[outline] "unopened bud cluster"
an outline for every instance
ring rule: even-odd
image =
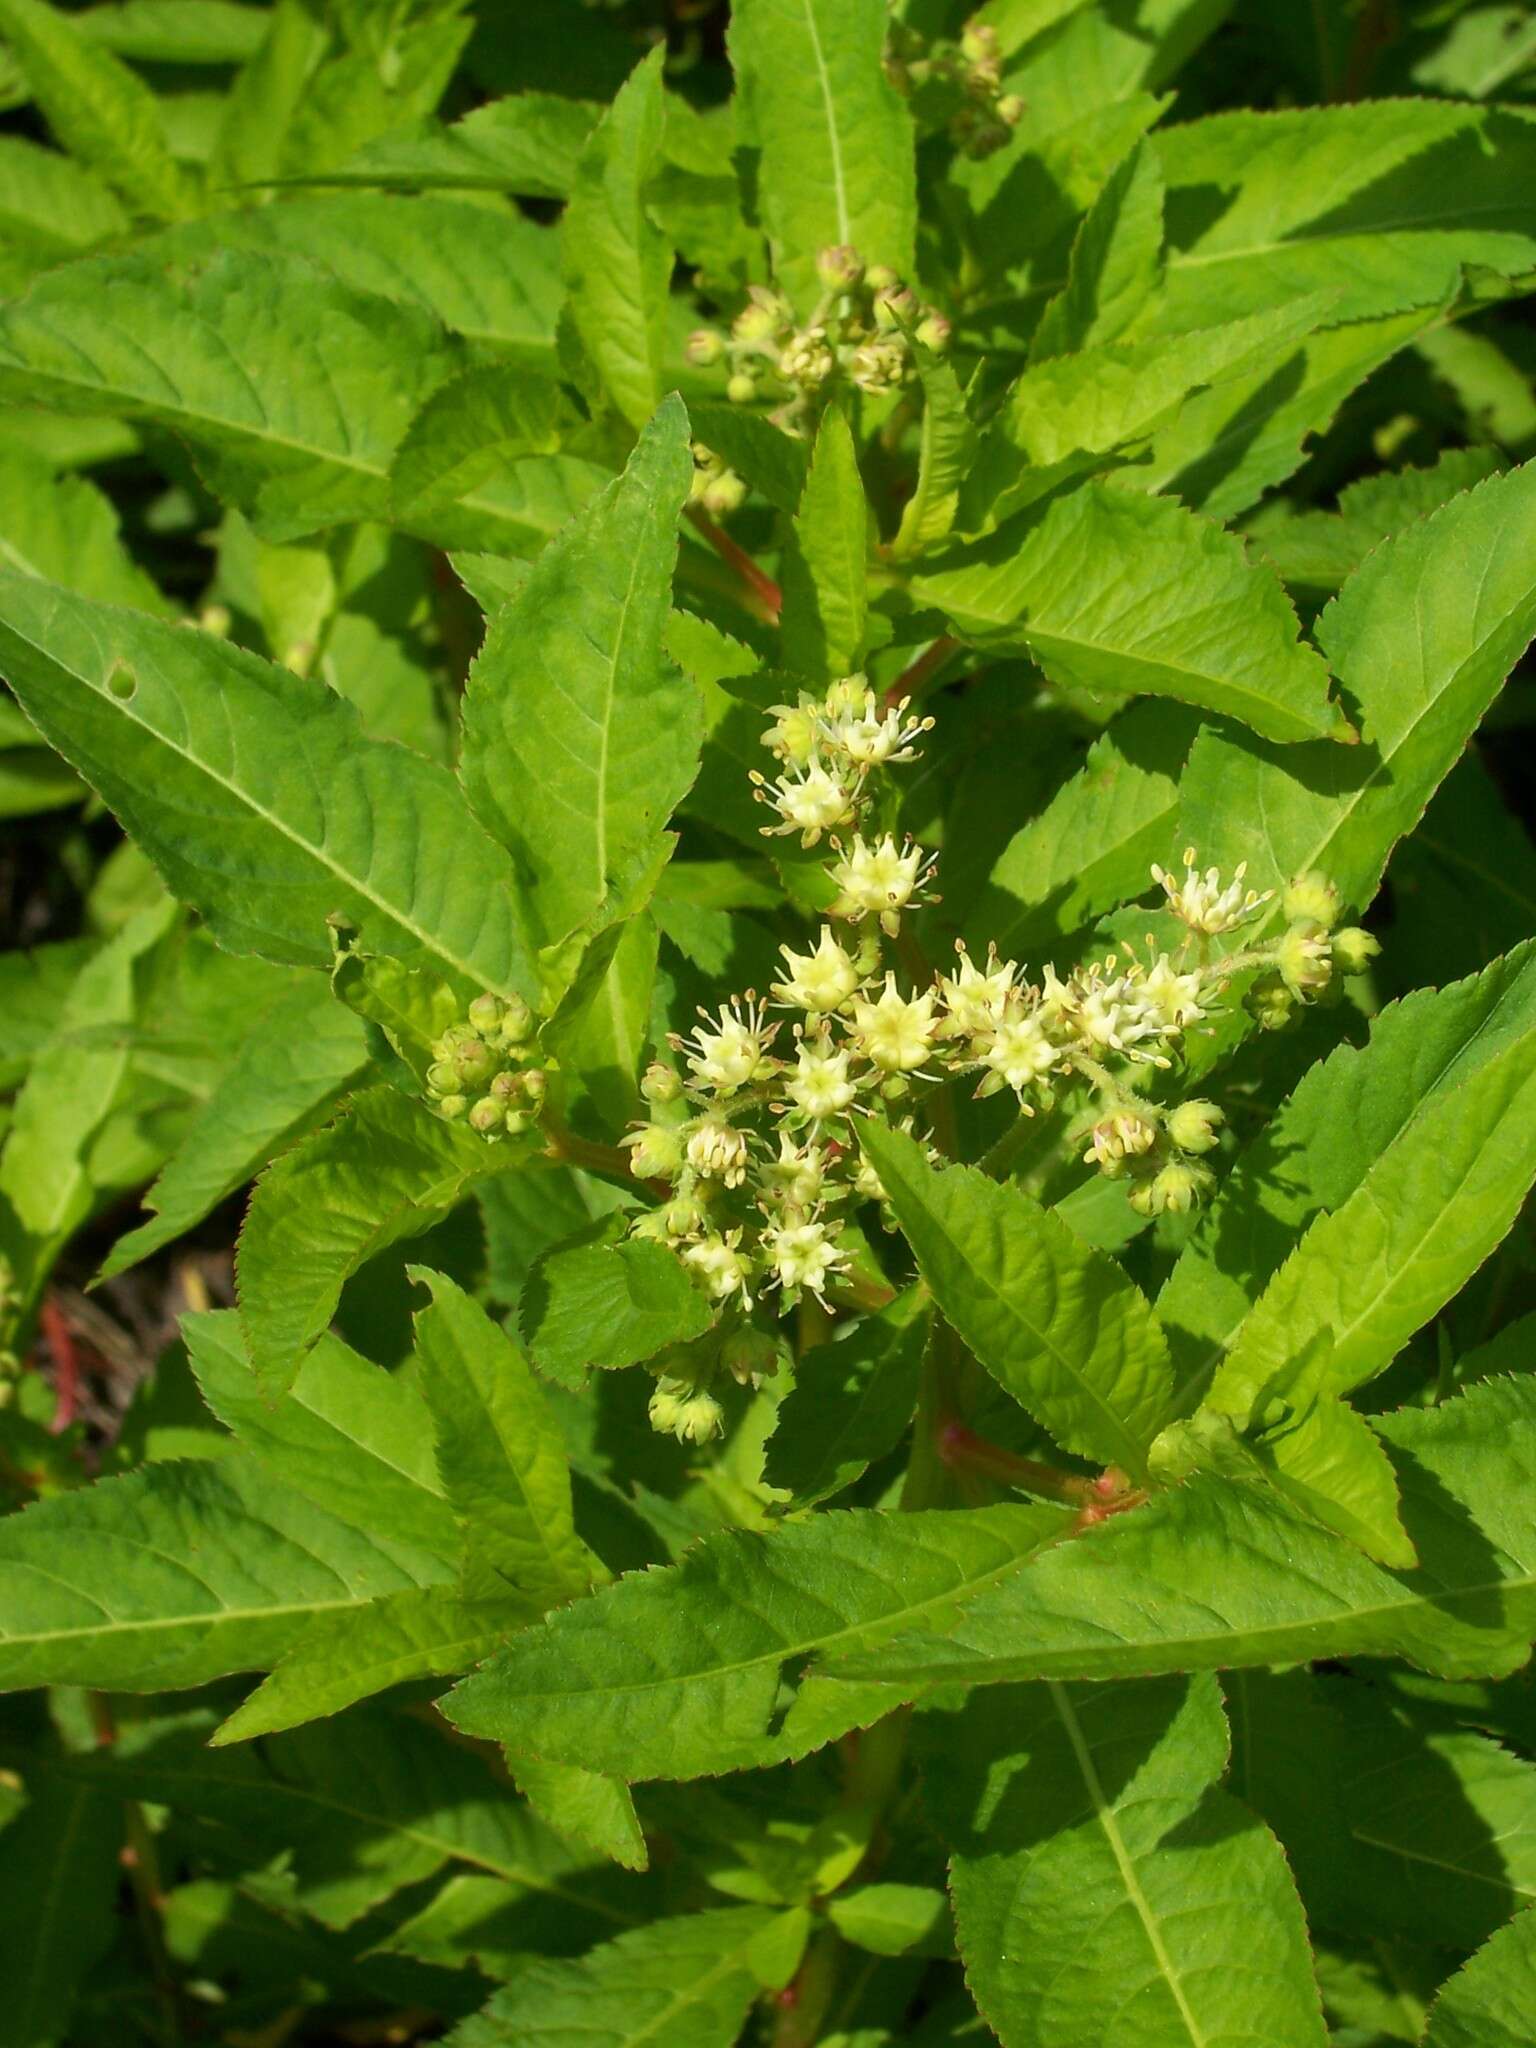
[[[450,1026],[432,1046],[432,1062],[426,1073],[426,1095],[438,1115],[450,1121],[462,1121],[490,1142],[525,1133],[536,1120],[544,1100],[546,1076],[536,1064],[535,1018],[524,1000],[483,994],[469,1004],[465,1021]]]
[[[1004,89],[1002,53],[996,28],[978,19],[967,23],[956,40],[925,41],[914,29],[896,23],[886,55],[886,71],[893,84],[944,123],[952,141],[966,156],[985,157],[1005,144],[1021,120],[1026,106],[1019,94]]]
[[[689,502],[698,506],[712,518],[723,518],[739,508],[747,496],[747,486],[744,480],[717,455],[703,444],[696,441],[692,445],[694,472],[690,485]]]
[[[748,289],[748,302],[726,330],[707,326],[691,333],[685,349],[690,360],[701,367],[723,364],[728,371],[726,394],[733,403],[747,404],[766,399],[778,401],[772,420],[787,431],[798,433],[838,385],[849,384],[874,396],[894,391],[911,380],[917,367],[914,343],[938,353],[950,346],[950,323],[934,308],[921,304],[912,290],[886,265],[867,265],[856,248],[836,245],[822,250],[816,263],[822,293],[808,319],[799,323],[788,300],[774,289],[756,284]]]
[[[762,998],[748,990],[670,1041],[678,1063],[653,1065],[642,1084],[652,1117],[626,1139],[635,1176],[666,1192],[631,1228],[674,1249],[723,1313],[711,1337],[664,1362],[650,1414],[656,1427],[699,1442],[719,1428],[719,1406],[709,1391],[722,1330],[760,1348],[766,1337],[751,1321],[770,1299],[823,1298],[848,1276],[854,1255],[843,1224],[855,1205],[885,1196],[858,1144],[857,1119],[877,1114],[914,1126],[924,1087],[966,1075],[980,1097],[1011,1090],[1023,1114],[1051,1106],[1064,1083],[1087,1083],[1096,1098],[1083,1157],[1108,1177],[1125,1180],[1131,1205],[1146,1217],[1191,1211],[1215,1184],[1204,1156],[1218,1145],[1223,1111],[1201,1098],[1159,1104],[1146,1094],[1152,1076],[1173,1066],[1185,1035],[1214,1014],[1233,974],[1256,970],[1258,987],[1304,1002],[1334,973],[1357,971],[1375,948],[1366,933],[1337,931],[1338,898],[1323,877],[1305,876],[1285,891],[1286,928],[1278,937],[1245,944],[1242,933],[1274,897],[1246,887],[1241,865],[1227,880],[1186,851],[1182,874],[1151,869],[1185,937],[1169,952],[1149,940],[1144,960],[1118,950],[1061,973],[1048,963],[1033,977],[993,948],[978,962],[962,945],[952,968],[914,989],[884,958],[909,909],[932,898],[933,854],[878,827],[885,770],[913,759],[931,723],[853,675],[773,709],[764,741],[780,772],[751,778],[775,820],[762,830],[828,844],[834,896],[827,919],[804,946],[783,945],[781,973]]]

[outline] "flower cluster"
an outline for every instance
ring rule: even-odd
[[[695,440],[692,444],[694,473],[690,483],[689,502],[695,504],[712,517],[721,518],[738,509],[747,496],[747,486],[744,480],[717,455],[703,444]]]
[[[887,265],[866,264],[857,250],[843,244],[821,250],[817,265],[822,294],[807,320],[798,323],[788,299],[772,288],[755,285],[727,331],[708,326],[693,331],[685,348],[690,360],[699,366],[726,365],[728,399],[744,405],[768,397],[779,401],[772,420],[787,431],[799,433],[839,382],[876,395],[896,391],[915,374],[914,341],[937,353],[949,346],[951,325],[937,310],[923,304]]]
[[[913,28],[895,23],[886,57],[886,71],[893,84],[946,125],[950,138],[963,153],[974,158],[987,156],[1005,144],[1025,113],[1025,103],[1018,94],[1003,89],[1001,49],[996,29],[979,19],[965,24],[957,41],[926,42]]]
[[[1183,874],[1151,870],[1184,937],[1168,949],[1148,942],[1145,959],[1119,948],[1061,973],[1047,963],[1035,977],[992,947],[980,962],[962,945],[951,968],[913,988],[883,956],[911,906],[932,899],[933,855],[876,827],[882,771],[913,758],[930,724],[856,675],[772,709],[764,741],[780,772],[752,778],[773,819],[766,834],[797,834],[807,848],[827,838],[834,895],[827,918],[805,945],[783,944],[781,971],[764,996],[736,996],[671,1043],[675,1064],[656,1063],[642,1082],[651,1117],[625,1140],[634,1174],[662,1192],[631,1228],[672,1247],[722,1312],[710,1336],[660,1360],[651,1421],[687,1441],[702,1441],[720,1427],[720,1407],[708,1389],[732,1345],[737,1378],[762,1377],[773,1345],[750,1319],[772,1304],[826,1296],[851,1280],[857,1237],[846,1226],[856,1206],[885,1196],[857,1141],[857,1119],[878,1114],[917,1123],[925,1089],[964,1076],[980,1098],[1010,1090],[1024,1115],[1052,1107],[1065,1088],[1086,1089],[1093,1103],[1081,1125],[1085,1162],[1126,1183],[1130,1203],[1145,1216],[1190,1211],[1215,1182],[1204,1156],[1219,1144],[1222,1110],[1202,1098],[1157,1102],[1150,1084],[1177,1061],[1183,1038],[1215,1013],[1234,974],[1252,973],[1260,1013],[1313,998],[1335,973],[1362,969],[1375,945],[1363,931],[1338,931],[1338,895],[1321,876],[1303,876],[1283,893],[1284,932],[1267,940],[1244,935],[1273,899],[1184,856]]]
[[[426,1073],[426,1096],[438,1115],[450,1121],[465,1120],[472,1129],[491,1142],[526,1132],[535,1122],[545,1098],[547,1076],[536,1064],[535,1020],[527,1004],[517,997],[504,1000],[484,993],[469,1003],[465,1022],[451,1025],[432,1046],[432,1062]]]

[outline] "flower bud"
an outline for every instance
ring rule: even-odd
[[[1334,963],[1344,975],[1356,975],[1365,971],[1369,964],[1381,951],[1380,943],[1371,933],[1360,927],[1347,927],[1334,933],[1332,940],[1332,955]]]
[[[978,20],[966,23],[961,32],[960,49],[962,58],[969,64],[994,61],[999,55],[999,44],[996,28]]]
[[[673,1238],[689,1237],[706,1228],[708,1219],[706,1207],[696,1194],[678,1195],[662,1213],[663,1226],[667,1236]]]
[[[641,1079],[640,1089],[645,1101],[654,1107],[668,1105],[682,1098],[683,1084],[676,1072],[659,1060],[648,1065]]]
[[[952,325],[945,316],[931,311],[919,323],[915,331],[917,341],[933,353],[942,354],[949,349],[952,338]]]
[[[857,249],[847,243],[823,248],[818,254],[816,264],[818,277],[825,288],[831,291],[845,291],[855,289],[863,278],[864,270],[862,259]]]
[[[1129,1192],[1132,1204],[1140,1213],[1153,1216],[1165,1213],[1177,1215],[1189,1213],[1214,1184],[1214,1177],[1205,1167],[1183,1162],[1174,1162],[1162,1168],[1150,1181],[1140,1183]]]
[[[736,315],[732,325],[732,334],[737,341],[750,343],[768,340],[775,335],[782,324],[781,315],[771,303],[756,300]]]
[[[705,483],[700,493],[700,500],[705,511],[716,518],[738,510],[747,496],[747,487],[741,477],[732,471],[727,470]]]
[[[1288,1025],[1293,1014],[1295,998],[1279,979],[1266,979],[1255,984],[1249,991],[1244,1000],[1245,1007],[1262,1030],[1278,1030]]]
[[[494,1076],[489,1085],[489,1094],[499,1105],[504,1110],[520,1099],[522,1095],[523,1075],[513,1071],[504,1071]]]
[[[440,1095],[458,1092],[459,1080],[456,1064],[448,1060],[439,1060],[428,1068],[426,1076],[427,1087],[434,1093]]]
[[[681,1131],[652,1123],[631,1134],[621,1142],[630,1151],[629,1170],[638,1179],[675,1179],[681,1171],[683,1162],[683,1143]]]
[[[470,1025],[478,1032],[489,1036],[495,1033],[502,1021],[503,1007],[497,996],[488,993],[478,996],[469,1004],[467,1014]]]
[[[464,1088],[474,1088],[488,1081],[498,1062],[490,1047],[479,1039],[461,1047],[452,1062],[460,1082]]]
[[[899,279],[896,272],[886,264],[875,264],[867,266],[864,279],[865,284],[871,292],[879,292],[899,284]]]
[[[1183,1152],[1194,1154],[1206,1153],[1217,1144],[1219,1127],[1225,1120],[1223,1111],[1215,1104],[1206,1100],[1192,1098],[1177,1105],[1166,1118],[1166,1129],[1170,1140]]]
[[[544,1101],[547,1090],[547,1077],[543,1069],[531,1068],[524,1071],[520,1077],[521,1090],[527,1100],[535,1109]]]
[[[469,1106],[469,1098],[461,1093],[443,1096],[436,1105],[439,1116],[449,1120],[456,1120],[464,1116]]]
[[[685,357],[690,363],[700,367],[709,367],[721,360],[725,350],[725,339],[716,329],[704,327],[694,330],[687,338],[684,348]]]
[[[919,301],[909,287],[898,282],[876,294],[873,307],[876,326],[887,329],[895,328],[916,318],[919,311]]]
[[[778,1365],[777,1345],[766,1333],[748,1324],[740,1327],[726,1338],[720,1353],[721,1363],[742,1386],[775,1375]]]
[[[535,1020],[532,1010],[523,998],[514,994],[503,1004],[500,1031],[500,1041],[505,1048],[514,1049],[527,1043],[532,1035]]]
[[[1322,872],[1313,870],[1296,878],[1287,885],[1282,895],[1282,913],[1287,923],[1309,922],[1327,931],[1332,929],[1342,912],[1342,902],[1337,888]]]
[[[1331,948],[1327,935],[1320,928],[1310,925],[1294,925],[1283,934],[1276,947],[1275,962],[1283,982],[1293,995],[1304,999],[1325,987],[1331,977]]]
[[[514,1109],[507,1112],[504,1119],[504,1128],[509,1136],[518,1136],[523,1134],[531,1127],[532,1119],[526,1111]]]
[[[747,371],[737,371],[727,380],[726,395],[729,401],[736,404],[749,404],[756,399],[758,392],[757,380]]]
[[[504,1128],[505,1114],[503,1106],[493,1096],[487,1095],[474,1103],[468,1113],[468,1123],[476,1132],[488,1137],[501,1135]]]
[[[1017,126],[1025,111],[1025,102],[1022,96],[1016,93],[1008,93],[999,97],[994,105],[993,111],[1000,122],[1010,129]]]

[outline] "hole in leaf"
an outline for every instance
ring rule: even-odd
[[[137,689],[137,679],[132,670],[126,664],[118,663],[111,671],[107,679],[107,687],[110,694],[119,701],[124,702],[132,701]]]

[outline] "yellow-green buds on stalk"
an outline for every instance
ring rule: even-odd
[[[1371,933],[1360,927],[1349,927],[1336,931],[1332,936],[1332,955],[1334,964],[1343,975],[1352,976],[1365,972],[1371,962],[1381,951],[1380,943]]]
[[[719,1402],[706,1390],[681,1379],[662,1377],[651,1397],[648,1412],[651,1427],[659,1433],[675,1435],[680,1442],[703,1443],[723,1433],[724,1415]]]
[[[1281,904],[1282,914],[1288,924],[1309,923],[1329,932],[1342,914],[1342,900],[1338,890],[1328,878],[1319,871],[1313,870],[1293,880],[1282,893]]]
[[[694,1126],[687,1140],[686,1157],[689,1167],[702,1178],[719,1180],[727,1189],[739,1187],[745,1179],[750,1156],[748,1142],[745,1134],[720,1116],[702,1117]]]
[[[1290,926],[1276,944],[1275,963],[1284,986],[1298,999],[1305,1000],[1327,986],[1332,974],[1331,946],[1328,936],[1320,927],[1304,924]]]
[[[684,1149],[682,1132],[675,1128],[650,1123],[627,1135],[620,1143],[630,1151],[629,1165],[631,1173],[638,1179],[675,1180],[683,1169]]]
[[[683,1094],[683,1084],[676,1072],[659,1060],[650,1064],[642,1075],[640,1085],[641,1093],[646,1102],[654,1107],[662,1107],[681,1101]]]
[[[689,362],[700,367],[711,367],[722,359],[726,350],[726,339],[718,330],[711,328],[699,328],[690,333],[684,345],[684,355]]]
[[[817,275],[823,286],[830,292],[847,292],[857,288],[864,278],[864,264],[858,250],[849,244],[824,247],[818,254],[816,261]]]
[[[1206,1167],[1187,1161],[1176,1161],[1165,1166],[1149,1180],[1137,1182],[1129,1191],[1129,1200],[1138,1213],[1149,1216],[1188,1214],[1214,1187],[1214,1177]]]
[[[466,1011],[466,1022],[450,1026],[432,1047],[433,1058],[425,1074],[426,1095],[437,1114],[450,1121],[465,1120],[476,1133],[494,1143],[505,1135],[518,1135],[530,1126],[544,1097],[545,1077],[542,1070],[522,1067],[521,1062],[532,1054],[535,1019],[527,1003],[518,997],[502,998],[487,993],[473,998]]]
[[[720,1351],[720,1364],[739,1385],[757,1387],[763,1380],[776,1376],[779,1363],[778,1345],[766,1333],[748,1324],[738,1327],[725,1338]]]
[[[1165,1128],[1172,1143],[1185,1153],[1202,1154],[1214,1148],[1219,1143],[1219,1129],[1226,1119],[1218,1105],[1205,1100],[1192,1098],[1177,1105],[1167,1116]]]

